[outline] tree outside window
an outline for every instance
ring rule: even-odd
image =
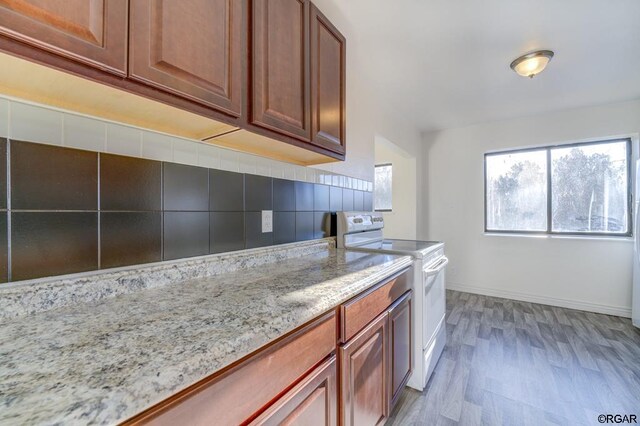
[[[374,209],[377,211],[392,211],[392,164],[381,164],[375,166],[375,181],[374,204]]]
[[[598,234],[627,236],[631,234],[630,214],[630,166],[631,140],[625,139],[548,147],[536,149],[485,154],[485,230],[493,232],[522,232],[570,234]]]

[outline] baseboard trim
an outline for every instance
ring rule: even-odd
[[[631,318],[631,308],[618,307],[600,304],[549,297],[495,289],[447,283],[447,289],[456,291],[510,299],[521,301],[548,305],[591,312],[617,316]]]

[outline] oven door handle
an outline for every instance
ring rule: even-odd
[[[425,278],[438,273],[445,268],[448,263],[449,263],[449,259],[445,256],[443,256],[434,266],[424,269],[424,273],[426,274]]]

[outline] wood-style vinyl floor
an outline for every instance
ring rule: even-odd
[[[387,425],[599,425],[598,414],[636,414],[640,424],[640,331],[633,327],[629,319],[506,299],[447,291],[447,345],[426,389],[422,393],[406,388]]]

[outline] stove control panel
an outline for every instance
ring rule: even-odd
[[[338,236],[350,233],[382,229],[384,226],[384,220],[382,213],[374,212],[337,212],[338,232]]]
[[[381,230],[384,226],[384,220],[382,213],[376,212],[348,211],[344,211],[342,212],[337,212],[336,216],[337,226],[336,225],[338,246],[340,248],[344,247],[345,236],[356,237],[352,234],[361,234],[370,231],[380,231],[378,238],[381,238]],[[363,238],[369,238],[369,236],[362,234]]]

